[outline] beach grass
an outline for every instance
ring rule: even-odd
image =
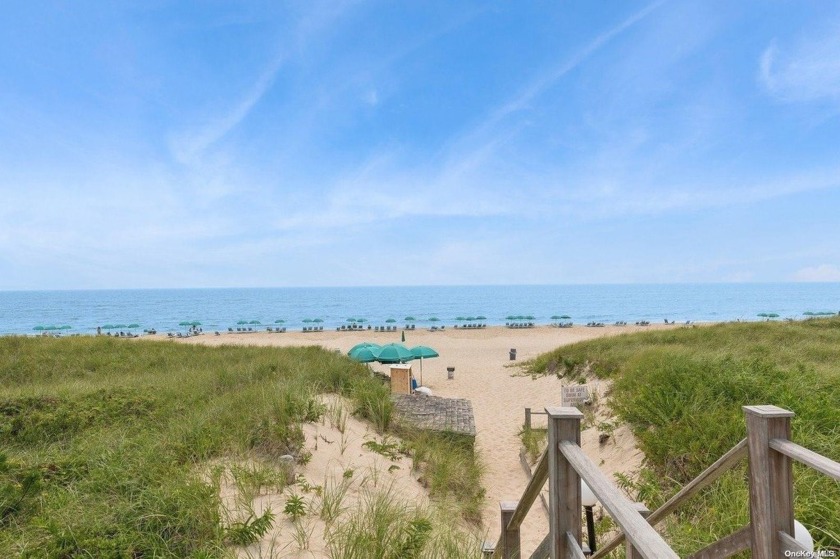
[[[623,478],[619,481],[653,510],[746,435],[742,405],[771,404],[794,411],[792,440],[834,460],[840,460],[840,318],[787,322],[732,323],[616,336],[565,346],[522,365],[532,375],[554,375],[582,382],[589,374],[614,381],[609,405],[621,420],[629,422],[646,457],[644,468],[636,478]],[[690,553],[748,523],[746,468],[744,463],[687,504],[667,524],[667,539],[679,553]],[[794,465],[795,515],[810,531],[818,546],[840,546],[840,483],[798,464]]]
[[[359,415],[368,419],[382,432],[389,430],[392,407],[388,390],[364,366],[318,347],[289,348],[219,347],[101,338],[44,338],[2,337],[0,341],[0,555],[4,557],[233,557],[232,545],[253,541],[273,520],[265,515],[232,525],[223,517],[218,485],[205,474],[214,461],[277,463],[282,455],[292,455],[299,464],[308,461],[301,424],[319,419],[328,412],[317,395],[336,392],[350,399]],[[404,441],[434,493],[457,516],[474,520],[480,488],[480,468],[457,442],[417,435]],[[242,487],[283,486],[282,468],[237,472]],[[420,533],[413,541],[410,529],[403,544],[418,547],[441,539]],[[440,456],[459,456],[455,467]],[[469,476],[470,487],[464,487],[463,476]]]

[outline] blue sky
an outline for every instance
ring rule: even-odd
[[[0,289],[53,289],[155,287],[785,281],[840,281],[840,4],[825,2],[584,2],[187,2],[177,1],[97,2],[81,1],[6,4],[0,35]]]

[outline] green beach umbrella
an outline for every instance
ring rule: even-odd
[[[464,321],[467,319],[463,316],[458,316],[454,319],[457,321]]]
[[[365,318],[357,318],[356,321],[358,323],[362,323],[367,322],[367,319]]]
[[[758,313],[759,314],[756,316],[762,317],[766,317],[764,318],[768,317],[768,313]]]
[[[528,315],[524,317],[527,320],[533,320],[536,318],[532,315]]]
[[[193,321],[189,323],[191,324],[189,325],[194,326],[200,326],[203,324],[199,321]]]
[[[385,321],[387,323],[395,323],[396,321],[395,319],[391,318],[390,318]]]
[[[477,318],[472,316],[469,316],[464,319],[467,321],[473,321],[477,320]]]
[[[277,324],[281,324],[285,323],[285,321],[281,319],[279,319],[274,321],[276,325]]]
[[[517,318],[517,316],[513,315],[508,315],[507,317],[506,315],[506,320],[516,320]]]
[[[370,347],[361,347],[348,352],[348,356],[355,361],[365,363],[373,362],[378,360],[379,348],[375,345]]]
[[[189,321],[181,321],[180,323],[179,321],[179,326],[190,326],[191,324],[191,322]]]
[[[248,321],[244,320],[239,320],[238,322],[237,320],[237,325],[244,325],[248,324]]]
[[[430,347],[421,345],[413,347],[410,350],[412,354],[416,358],[420,358],[420,385],[423,386],[423,358],[435,358],[440,356],[437,351]]]
[[[378,350],[382,347],[378,344],[367,342],[363,342],[353,346],[348,352],[348,354],[360,349],[365,348],[373,348],[374,350]]]
[[[103,329],[113,329],[116,327],[112,324],[106,324],[101,327]]]
[[[431,317],[427,320],[431,322],[437,322],[441,320],[437,317]]]
[[[411,316],[407,316],[403,319],[406,321],[415,321],[416,319],[415,317]]]
[[[37,331],[41,331],[45,330],[46,327],[42,325],[38,325],[34,327],[33,330]]]
[[[352,323],[356,323],[357,322],[355,318],[349,318],[345,321]]]
[[[140,326],[140,324],[136,323],[132,323],[128,325],[127,328],[139,328]]]
[[[252,320],[248,322],[248,324],[253,325],[260,325],[261,323],[260,321],[256,320]]]
[[[552,320],[557,320],[561,319],[561,316],[557,315],[553,315],[549,318]]]
[[[571,316],[567,315],[562,315],[561,314],[560,319],[571,319]]]
[[[309,323],[313,322],[313,320],[309,318],[307,318],[302,320],[303,323]]]
[[[323,321],[322,319],[318,318],[312,320],[314,321],[312,322],[317,323],[322,323]]]
[[[775,313],[768,313],[767,316],[769,318],[775,318],[779,317],[779,314]]]
[[[377,361],[384,364],[391,363],[400,363],[413,360],[414,356],[406,346],[398,343],[384,345],[377,354]]]
[[[62,330],[67,330],[72,329],[72,326],[68,325],[62,325],[58,328]]]
[[[487,320],[487,317],[482,315],[478,315],[476,318],[476,320]]]

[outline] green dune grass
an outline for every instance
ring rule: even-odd
[[[382,430],[388,430],[392,407],[387,388],[364,367],[338,354],[315,347],[293,348],[214,347],[94,338],[42,339],[0,337],[0,557],[70,558],[232,557],[231,544],[249,540],[262,525],[230,527],[221,515],[218,488],[198,475],[213,459],[257,456],[269,462],[289,453],[306,462],[300,423],[319,419],[325,411],[315,395],[338,392],[351,400],[360,414]],[[455,514],[474,521],[481,503],[480,468],[473,453],[444,437],[418,437],[404,441],[431,484],[432,495],[456,505]]]
[[[633,334],[599,339],[562,347],[523,365],[531,375],[555,375],[581,379],[587,374],[614,380],[610,406],[620,419],[630,423],[647,460],[638,478],[620,480],[653,510],[746,435],[742,405],[772,404],[794,411],[793,440],[832,459],[840,461],[840,318],[791,322],[736,323]],[[667,540],[682,554],[690,553],[748,523],[746,469],[743,465],[723,477],[717,484],[692,500],[667,525]],[[795,516],[810,530],[819,546],[840,546],[840,484],[807,468],[794,466]]]

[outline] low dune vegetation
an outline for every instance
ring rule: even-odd
[[[0,557],[65,558],[235,557],[237,547],[255,541],[283,511],[231,523],[222,512],[218,485],[202,473],[219,460],[257,460],[262,464],[281,463],[280,456],[292,455],[299,464],[307,461],[302,424],[319,420],[327,411],[317,396],[329,392],[345,396],[359,415],[381,432],[389,431],[392,407],[388,389],[366,367],[321,348],[210,347],[104,338],[37,339],[5,336],[0,339]],[[433,499],[440,499],[465,525],[478,519],[481,500],[481,469],[472,450],[445,437],[402,433],[404,448],[418,467]],[[411,557],[434,556],[424,545],[439,549],[442,544],[422,535],[435,532],[425,526],[438,517],[431,513],[421,519],[419,533],[410,538]],[[283,480],[283,469],[278,467],[269,481],[276,489],[295,480]],[[346,524],[340,536],[356,542],[353,524]],[[365,540],[365,545],[374,550],[390,543]],[[453,533],[453,518],[447,517],[448,530]],[[464,557],[475,556],[464,546]]]
[[[742,405],[773,404],[796,412],[792,425],[792,440],[834,460],[840,460],[840,318],[784,322],[733,323],[609,337],[562,347],[523,365],[531,375],[556,375],[581,382],[590,375],[613,380],[610,406],[620,421],[629,422],[647,459],[638,476],[617,481],[653,511],[746,435]],[[666,539],[683,556],[749,523],[746,465],[742,464],[688,503],[665,525]],[[840,546],[840,483],[796,463],[794,469],[795,517],[809,529],[818,547]]]

